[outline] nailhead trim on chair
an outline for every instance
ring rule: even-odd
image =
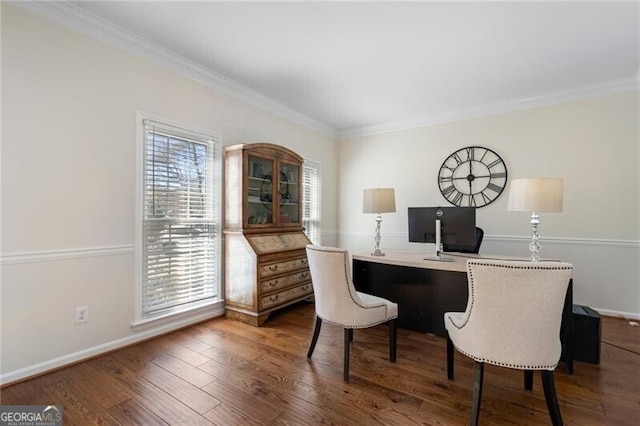
[[[544,266],[537,265],[533,262],[529,265],[511,265],[497,264],[484,261],[470,260],[467,262],[467,268],[471,264],[483,266],[489,266],[502,268],[513,269],[520,269],[533,270],[537,269],[546,270],[570,270],[574,268],[570,267]]]
[[[557,367],[558,363],[551,365],[542,366],[538,365],[534,366],[520,365],[513,364],[494,361],[489,359],[479,358],[471,355],[465,352],[454,346],[457,351],[476,361],[480,362],[484,362],[495,365],[500,366],[507,367],[515,369],[532,370],[553,370]]]
[[[511,269],[520,269],[533,270],[537,269],[546,270],[571,270],[574,268],[568,266],[562,267],[546,266],[542,266],[534,264],[528,265],[511,265],[497,264],[484,261],[477,261],[469,260],[467,263],[467,267],[469,279],[469,283],[471,292],[469,312],[464,323],[459,326],[452,321],[451,318],[448,318],[451,324],[455,327],[459,329],[463,328],[466,324],[471,316],[474,304],[474,285],[473,274],[471,270],[470,265],[488,266]],[[459,352],[479,362],[486,362],[495,365],[517,369],[532,370],[554,370],[558,364],[543,366],[536,366],[518,365],[500,362],[488,359],[480,358],[475,357],[461,350],[454,345],[455,349]]]
[[[343,324],[341,324],[326,320],[322,318],[323,323],[327,323],[343,328],[354,329],[369,328],[380,324],[384,324],[396,318],[390,318],[384,321],[382,321],[365,325],[352,325],[346,326]]]
[[[377,325],[385,323],[393,319],[397,319],[397,315],[390,319],[388,316],[387,304],[384,304],[372,306],[363,306],[362,304],[358,303],[351,291],[351,286],[348,286],[349,294],[352,301],[358,306],[364,309],[371,309],[383,307],[385,310],[385,316],[386,320],[374,323],[368,324],[362,324],[350,325],[346,328],[368,328]],[[311,250],[328,253],[343,253],[343,268],[345,275],[346,279],[351,283],[351,279],[349,276],[349,272],[347,260],[348,260],[347,252],[345,251],[322,250],[314,247],[310,247]],[[341,327],[345,327],[345,325],[332,322],[328,321],[323,318],[323,321]]]

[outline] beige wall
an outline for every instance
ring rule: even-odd
[[[488,147],[500,154],[508,167],[509,179],[532,177],[562,177],[564,181],[564,213],[541,214],[542,255],[572,261],[575,266],[574,301],[611,313],[640,317],[640,154],[638,92],[628,92],[596,99],[568,102],[551,106],[346,140],[340,144],[340,244],[353,251],[370,250],[373,245],[374,216],[361,214],[362,189],[369,187],[394,187],[396,191],[397,213],[383,215],[382,249],[433,250],[433,246],[407,242],[407,207],[449,205],[438,190],[436,176],[443,161],[449,154],[462,147],[476,145]],[[482,253],[528,256],[529,212],[507,212],[508,187],[494,203],[477,211],[477,222],[485,231]]]
[[[327,244],[336,243],[337,216],[335,211],[337,144],[334,138],[311,130],[229,96],[83,34],[72,31],[21,9],[2,4],[2,378],[11,380],[153,334],[153,329],[135,333],[130,325],[134,318],[134,255],[136,110],[189,125],[221,133],[224,145],[253,141],[267,141],[283,145],[321,164],[325,205],[322,216]],[[89,324],[78,326],[73,325],[74,311],[77,306],[89,306]]]

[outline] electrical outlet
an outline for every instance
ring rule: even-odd
[[[75,311],[75,322],[74,320],[75,325],[84,324],[88,322],[89,312],[89,308],[87,307],[77,307]]]

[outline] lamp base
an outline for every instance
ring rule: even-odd
[[[376,220],[376,227],[375,244],[375,248],[373,253],[371,254],[374,256],[384,256],[384,254],[380,249],[380,242],[381,238],[380,231],[381,227],[382,217],[380,213],[378,213],[375,220]]]
[[[531,262],[538,262],[540,259],[539,253],[541,249],[541,246],[538,240],[539,240],[538,226],[540,222],[538,214],[534,211],[531,216],[530,223],[532,227],[531,236],[532,240],[529,245],[529,249],[531,253]]]

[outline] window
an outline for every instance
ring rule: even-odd
[[[314,245],[320,245],[320,182],[319,171],[320,167],[317,163],[305,161],[302,167],[302,225],[305,230],[305,234]]]
[[[219,142],[217,136],[204,134],[148,119],[143,119],[141,187],[139,205],[141,209],[141,217],[138,231],[139,243],[137,247],[139,259],[139,321],[188,310],[218,301],[220,290],[220,237],[219,202],[221,161],[219,154]]]

